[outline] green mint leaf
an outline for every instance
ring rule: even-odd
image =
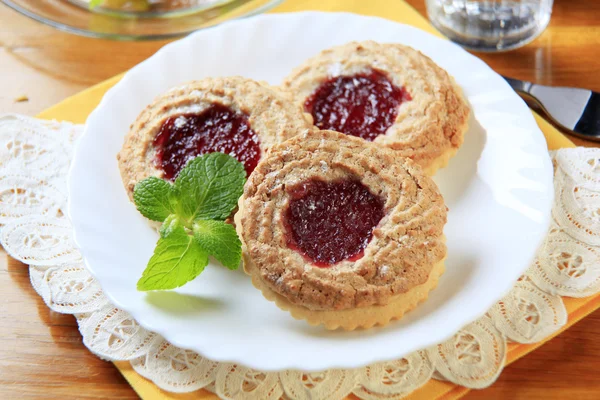
[[[231,156],[221,153],[209,153],[191,160],[180,172],[174,184],[175,194],[177,201],[176,213],[185,221],[190,221],[198,219],[214,219],[223,220],[227,218],[235,208],[239,198],[242,194],[246,173],[243,165]]]
[[[136,184],[134,188],[134,202],[138,211],[148,219],[161,222],[165,220],[170,214],[174,213],[173,200],[173,188],[170,183],[156,177],[149,177]]]
[[[197,277],[204,269],[208,262],[208,255],[191,236],[187,234],[183,227],[179,227],[171,232],[168,236],[160,238],[146,269],[137,284],[137,289],[141,291],[174,289],[181,286]]]
[[[89,5],[89,9],[93,9],[103,3],[104,0],[90,0]]]
[[[153,255],[136,286],[139,291],[174,289],[197,277],[204,269],[208,263],[208,256],[211,255],[229,269],[237,269],[241,260],[241,243],[233,226],[223,222],[235,208],[242,193],[246,175],[244,166],[233,157],[220,153],[210,153],[191,160],[180,172],[174,184],[155,177],[148,178],[138,183],[134,189],[134,202],[140,213],[150,220],[163,222],[160,231],[160,236]]]
[[[174,214],[168,216],[160,227],[159,231],[161,238],[165,238],[170,235],[177,230],[183,227],[179,218]]]
[[[196,220],[193,225],[194,238],[201,248],[220,262],[224,266],[231,270],[237,269],[241,261],[242,252],[241,249],[241,242],[233,226],[222,221],[210,220]]]

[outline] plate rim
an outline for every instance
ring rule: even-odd
[[[127,71],[119,82],[106,91],[101,100],[88,117],[84,131],[76,144],[73,159],[68,173],[67,184],[68,194],[72,192],[80,151],[81,144],[89,131],[89,121],[95,119],[100,114],[100,110],[117,94],[121,86],[126,84],[128,80],[140,72],[143,66],[151,62],[181,43],[203,34],[208,30],[221,29],[232,24],[252,24],[258,20],[302,17],[339,16],[373,20],[400,25],[438,40],[445,40],[414,26],[375,16],[367,16],[350,12],[302,11],[260,15],[252,18],[228,21],[220,25],[196,32],[184,38],[165,45],[154,54]],[[217,362],[230,362],[240,364],[265,371],[278,371],[286,369],[296,369],[310,371],[317,371],[334,368],[355,368],[364,366],[374,362],[395,360],[403,356],[397,356],[378,357],[374,360],[341,364],[330,363],[325,367],[313,367],[291,360],[288,365],[272,367],[262,363],[258,359],[254,362],[241,362],[233,357],[220,357],[209,351],[210,345],[200,350],[196,347],[192,349],[204,357]],[[477,312],[472,312],[465,318],[468,322],[447,322],[451,327],[448,334],[440,335],[436,339],[424,340],[411,351],[418,351],[443,342],[450,338],[465,326],[484,316],[491,307],[511,290],[518,278],[518,276],[509,284],[503,285],[501,290],[503,294],[493,301],[482,302]],[[83,257],[84,249],[78,239],[76,224],[72,214],[73,208],[72,197],[68,195],[67,214],[73,225],[73,240],[80,250],[86,268],[98,282],[107,298],[116,306],[133,315],[129,307],[125,306],[110,293],[106,291],[94,268],[90,266],[87,258]],[[545,162],[550,165],[544,184],[546,203],[540,206],[544,226],[549,228],[551,220],[551,207],[554,197],[552,168],[549,154],[546,151]],[[535,140],[535,146],[542,144],[546,150],[546,141],[543,133],[539,128],[532,113],[528,112],[526,117],[535,128],[535,133],[530,136]],[[168,329],[157,328],[151,324],[145,318],[133,317],[141,326],[166,338]],[[501,77],[479,58],[467,52],[459,46],[448,41],[447,44],[454,46],[456,50],[466,53],[473,62],[479,63],[490,73]],[[521,274],[526,270],[535,256],[537,249],[546,235],[541,233],[537,237],[537,246],[531,253],[529,262],[522,267]],[[183,344],[169,339],[170,344],[183,348],[190,348],[189,344]],[[520,101],[523,107],[527,107],[515,92],[515,100]],[[510,88],[506,82],[506,88]]]

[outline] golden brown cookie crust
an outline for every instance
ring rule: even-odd
[[[401,319],[404,315],[412,310],[420,303],[426,300],[430,291],[436,288],[439,280],[445,269],[444,259],[434,265],[426,282],[411,289],[405,293],[392,296],[387,305],[376,305],[336,311],[328,311],[312,310],[292,303],[282,296],[276,293],[267,286],[265,282],[256,275],[251,276],[253,285],[262,292],[265,298],[276,303],[279,308],[290,313],[295,319],[305,320],[312,326],[323,325],[329,330],[341,329],[352,330],[360,328],[367,329],[378,325],[383,326],[394,320]]]
[[[254,170],[247,183],[235,218],[236,228],[242,240],[246,272],[263,282],[270,290],[293,304],[315,311],[345,310],[363,307],[388,304],[395,295],[405,293],[427,281],[433,266],[444,258],[447,253],[442,231],[448,214],[442,197],[435,183],[411,160],[400,157],[394,151],[354,137],[331,131],[318,131],[299,135],[273,148]],[[374,194],[384,199],[384,216],[373,232],[373,237],[365,249],[363,257],[356,261],[345,260],[326,268],[315,267],[298,252],[287,247],[283,214],[289,198],[285,187],[314,178],[323,180],[358,179]]]
[[[210,78],[190,82],[174,88],[156,98],[153,103],[146,107],[132,125],[121,150],[117,157],[122,178],[128,194],[132,199],[133,189],[136,183],[150,176],[162,177],[164,172],[155,166],[155,152],[152,142],[166,119],[175,115],[190,113],[200,113],[215,104],[227,106],[233,110],[247,115],[249,124],[260,140],[260,148],[263,156],[271,146],[285,140],[288,131],[301,132],[312,129],[312,120],[299,106],[292,104],[287,94],[266,84],[241,77],[228,77],[224,78]]]
[[[293,71],[283,82],[282,88],[290,93],[299,106],[304,107],[304,102],[323,82],[332,77],[369,72],[373,69],[383,72],[394,85],[407,90],[412,99],[401,104],[395,121],[385,134],[377,137],[375,142],[398,151],[400,155],[411,158],[432,174],[439,165],[446,165],[437,159],[449,159],[461,145],[467,128],[470,109],[454,79],[428,57],[416,50],[400,44],[382,44],[372,41],[350,43],[325,50],[316,56],[307,60]]]

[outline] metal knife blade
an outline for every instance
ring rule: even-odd
[[[535,84],[528,82],[510,78],[504,77],[514,90],[523,95],[536,101],[552,120],[566,129],[589,140],[596,140],[600,141],[600,93],[585,89],[564,87],[553,87]]]

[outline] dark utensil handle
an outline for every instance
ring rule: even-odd
[[[593,94],[590,99],[579,121],[576,125],[574,129],[577,133],[583,134],[587,138],[598,141],[600,138],[600,96]]]

